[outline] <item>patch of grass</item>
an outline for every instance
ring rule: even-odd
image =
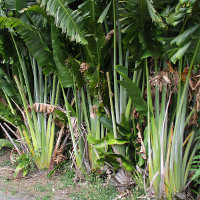
[[[18,191],[14,189],[10,192],[11,195],[15,195],[19,192]]]
[[[0,167],[11,166],[12,166],[12,165],[11,161],[6,159],[7,160],[3,160],[0,164]]]
[[[43,185],[39,185],[41,184],[35,186],[36,190],[36,194],[38,194],[38,198],[37,196],[36,200],[49,200],[53,199],[54,195],[54,192],[52,192],[52,186],[51,184]]]
[[[11,163],[10,158],[10,150],[4,148],[0,150],[0,167],[10,166],[12,167],[15,166]]]
[[[0,188],[0,191],[5,192],[8,190],[5,188]]]
[[[6,152],[2,149],[1,151],[0,149],[0,157],[4,155],[5,153]]]
[[[44,192],[49,191],[49,188],[47,186],[41,185],[36,185],[35,187],[37,192]]]
[[[73,178],[75,177],[75,173],[73,169],[72,170],[69,164],[67,164],[63,166],[63,171],[61,173],[62,175],[59,179],[59,181],[63,183],[63,187],[74,186],[74,182]]]
[[[53,198],[49,195],[46,195],[42,197],[37,197],[36,200],[51,200]]]
[[[136,188],[132,189],[131,193],[132,193],[131,197],[127,198],[133,200],[138,200],[138,197],[140,197],[144,195],[145,193],[143,188],[135,187]]]
[[[103,181],[101,178],[97,178],[97,179],[92,176],[90,176],[86,178],[88,183],[88,185],[81,188],[82,189],[78,192],[75,192],[70,195],[70,198],[77,200],[111,200],[115,199],[116,195],[118,194],[118,192],[114,186],[103,186]]]

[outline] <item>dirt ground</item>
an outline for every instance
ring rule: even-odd
[[[31,173],[25,178],[18,178],[14,179],[15,166],[10,162],[10,152],[11,151],[3,149],[5,150],[1,150],[0,159],[0,191],[7,194],[23,199],[51,199],[52,196],[55,200],[70,199],[72,198],[69,198],[69,194],[72,193],[75,188],[73,186],[73,188],[68,185],[68,187],[65,187],[65,182],[61,180],[61,173],[60,176],[53,176],[49,179],[48,177],[47,179],[47,172],[45,171],[40,172],[36,171]]]
[[[134,198],[129,198],[126,193],[122,192],[119,193],[114,186],[110,186],[105,185],[105,182],[99,181],[100,179],[94,183],[94,181],[88,180],[81,182],[82,181],[75,182],[74,179],[75,175],[73,169],[71,169],[69,164],[61,168],[61,171],[56,172],[51,178],[47,178],[47,171],[35,171],[31,172],[24,178],[20,177],[18,178],[14,178],[14,175],[16,164],[12,164],[10,157],[11,151],[8,149],[1,149],[0,152],[0,200],[52,200],[68,200],[72,199],[89,200],[104,200],[108,199],[112,200],[123,199],[136,199]],[[124,196],[126,198],[120,198]]]

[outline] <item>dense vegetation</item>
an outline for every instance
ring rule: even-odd
[[[200,2],[196,0],[167,0],[161,1],[153,0],[110,0],[42,0],[38,1],[22,0],[0,0],[0,127],[19,154],[18,165],[15,175],[21,170],[25,176],[28,172],[29,163],[33,162],[39,170],[47,168],[51,170],[58,164],[68,157],[73,161],[77,173],[81,178],[86,174],[105,174],[112,170],[118,183],[123,185],[136,184],[145,190],[146,194],[159,197],[165,196],[170,199],[175,196],[182,199],[186,198],[186,192],[196,198],[199,193],[200,167],[200,124],[199,120],[200,110]],[[1,140],[0,147],[5,144],[5,140]]]

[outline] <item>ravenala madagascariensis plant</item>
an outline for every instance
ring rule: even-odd
[[[192,131],[187,137],[185,128],[187,124],[188,120],[186,115],[187,109],[187,94],[189,78],[200,41],[199,40],[191,63],[186,81],[184,85],[182,85],[181,80],[179,81],[178,92],[176,96],[176,108],[170,108],[171,95],[172,95],[170,90],[166,83],[162,87],[162,93],[160,98],[158,85],[156,86],[155,91],[155,102],[154,106],[155,112],[153,109],[153,103],[151,95],[151,91],[149,81],[148,69],[146,66],[147,81],[148,125],[148,146],[149,166],[150,186],[156,194],[160,196],[162,195],[173,196],[178,193],[184,192],[186,188],[190,167],[196,150],[198,146],[198,142],[193,144],[194,136],[194,131]],[[191,147],[195,144],[194,148]],[[147,60],[146,65],[147,67]]]
[[[57,106],[58,101],[59,93],[59,84],[56,84],[56,79],[54,76],[52,87],[52,92],[49,100],[51,105],[47,106],[47,102],[48,94],[47,90],[48,86],[48,81],[46,76],[43,83],[43,78],[42,73],[40,68],[39,71],[40,75],[37,72],[37,64],[33,58],[33,63],[34,87],[35,94],[34,95],[34,101],[30,90],[28,82],[27,84],[28,79],[27,74],[24,70],[23,73],[24,78],[25,82],[25,87],[28,92],[28,101],[25,95],[23,83],[18,80],[17,76],[14,77],[22,100],[25,113],[25,119],[24,119],[26,127],[27,128],[23,127],[22,135],[23,135],[26,141],[27,145],[32,157],[34,162],[39,169],[49,168],[52,157],[53,150],[54,146],[55,130],[55,121],[54,123],[52,113],[53,105]],[[39,112],[46,112],[49,113],[48,119],[44,114]],[[36,104],[32,103],[36,101]],[[47,107],[45,109],[45,103]],[[40,76],[38,80],[38,75]],[[27,108],[30,107],[30,110]],[[36,111],[38,112],[36,115]]]
[[[196,46],[199,36],[199,1],[154,1],[148,0],[112,1],[92,0],[83,1],[47,0],[42,0],[35,2],[24,0],[1,0],[0,25],[1,29],[0,38],[1,68],[0,73],[1,93],[7,101],[7,105],[1,105],[2,108],[11,110],[13,114],[19,114],[14,105],[19,105],[24,116],[23,120],[10,120],[10,124],[14,124],[25,141],[25,149],[29,150],[34,161],[39,169],[51,166],[63,134],[66,126],[69,130],[74,151],[71,155],[75,157],[77,167],[82,172],[94,172],[107,165],[115,170],[123,169],[129,172],[141,186],[145,180],[135,168],[149,166],[150,191],[159,195],[175,196],[174,194],[185,190],[190,166],[197,146],[194,140],[194,131],[186,125],[194,112],[194,108],[188,115],[188,106],[193,106],[192,101],[188,102],[188,94],[189,76],[193,67],[199,65],[199,45]],[[156,77],[163,75],[164,81],[168,83],[162,86],[162,92],[158,91],[160,84],[150,87],[155,79],[149,76],[154,68]],[[58,140],[55,139],[56,126],[56,115],[63,116],[65,128],[60,128]],[[177,88],[177,94],[170,84],[171,77],[176,76]],[[41,112],[45,106],[54,110],[45,115]],[[0,112],[1,118],[5,120],[10,117],[4,112]],[[166,59],[174,64],[171,68],[167,68]],[[11,45],[12,49],[8,53],[5,41]],[[64,104],[64,110],[58,106],[60,102]],[[13,85],[12,77],[14,77],[17,87]],[[188,73],[184,65],[189,65]],[[185,72],[187,78],[183,79],[183,72]],[[193,96],[193,100],[199,99]],[[167,72],[170,76],[166,76]],[[181,77],[179,81],[177,77]]]

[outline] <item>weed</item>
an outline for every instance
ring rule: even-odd
[[[18,164],[15,171],[14,176],[15,178],[19,172],[22,171],[23,175],[23,177],[25,177],[29,171],[33,170],[33,166],[34,166],[32,161],[30,153],[26,153],[28,154],[23,154],[17,158],[17,162]]]
[[[15,195],[19,192],[18,191],[14,189],[10,192],[12,194],[10,195]]]
[[[73,179],[75,175],[75,173],[73,169],[71,169],[69,164],[65,164],[67,165],[64,165],[63,171],[62,174],[63,174],[60,178],[59,180],[64,184],[64,187],[73,186],[74,186],[74,181]]]
[[[5,188],[0,188],[0,191],[5,192],[7,192],[7,189]]]
[[[45,192],[49,190],[46,186],[41,185],[37,185],[36,188],[37,192]]]

